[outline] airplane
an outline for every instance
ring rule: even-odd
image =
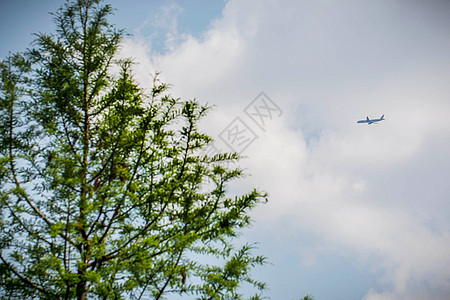
[[[375,123],[376,125],[378,121],[379,122],[385,120],[384,118],[384,114],[380,117],[382,118],[376,119],[369,119],[369,117],[365,117],[367,118],[364,120],[360,120],[356,122],[358,123],[367,123],[369,125]]]

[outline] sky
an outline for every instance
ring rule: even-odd
[[[118,9],[111,20],[130,34],[124,41],[120,56],[136,58],[136,79],[147,87],[151,81],[151,74],[160,71],[162,80],[173,85],[171,95],[214,105],[214,109],[203,122],[202,128],[216,140],[208,151],[239,151],[245,158],[238,163],[250,175],[230,185],[230,193],[243,193],[256,187],[269,193],[269,201],[252,211],[253,226],[243,232],[239,242],[259,242],[256,254],[267,255],[271,264],[253,271],[255,277],[268,283],[267,298],[294,300],[311,293],[317,299],[399,300],[404,299],[450,299],[450,121],[450,2],[443,0],[419,1],[383,0],[377,1],[335,0],[263,0],[127,1],[111,0],[111,5]],[[26,48],[32,39],[31,32],[52,32],[51,12],[63,2],[54,0],[28,1],[0,1],[0,57]],[[378,118],[383,114],[386,120],[375,125],[357,124],[359,119]]]

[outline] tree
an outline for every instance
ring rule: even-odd
[[[133,80],[131,61],[116,58],[123,34],[107,22],[112,8],[95,0],[77,0],[66,4],[53,15],[58,29],[55,34],[38,34],[33,49],[23,55],[15,54],[1,62],[0,109],[0,296],[9,299],[139,299],[148,298],[161,299],[172,293],[205,299],[241,299],[238,289],[245,281],[262,291],[266,285],[249,277],[253,266],[265,264],[265,257],[252,255],[252,244],[234,250],[232,242],[242,228],[250,226],[249,210],[264,198],[265,194],[256,190],[234,198],[228,195],[227,183],[244,175],[241,170],[227,167],[225,163],[239,159],[238,154],[230,153],[208,156],[202,151],[213,139],[198,130],[197,125],[210,109],[193,100],[185,101],[167,95],[168,86],[155,78],[152,89],[147,92]],[[204,257],[215,258],[211,264],[201,263]],[[260,299],[258,293],[251,299]]]

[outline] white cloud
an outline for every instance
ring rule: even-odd
[[[265,91],[284,111],[282,117],[271,120],[265,132],[253,127],[259,138],[243,152],[249,158],[240,163],[252,174],[233,188],[244,190],[254,186],[264,188],[271,196],[269,204],[258,208],[254,213],[258,221],[274,225],[273,235],[278,227],[284,229],[283,220],[296,219],[290,226],[293,235],[304,227],[311,228],[318,240],[333,241],[332,251],[349,251],[373,269],[382,270],[378,287],[368,291],[364,299],[443,299],[450,294],[450,270],[449,192],[447,176],[450,165],[450,125],[448,121],[450,65],[448,34],[440,25],[449,23],[435,7],[425,8],[413,4],[361,1],[345,1],[338,4],[331,1],[237,1],[229,0],[221,18],[199,39],[189,37],[165,54],[148,57],[149,50],[138,39],[126,41],[123,51],[124,55],[136,57],[141,63],[137,72],[142,81],[152,71],[161,70],[165,81],[174,85],[173,93],[184,98],[196,98],[200,101],[218,105],[205,126],[215,138],[237,116],[254,126],[242,111],[261,90]],[[362,125],[355,122],[367,115],[378,117],[385,113],[387,120],[378,125]],[[306,250],[305,261],[312,265],[317,258],[313,252]],[[443,12],[449,7],[441,3]]]

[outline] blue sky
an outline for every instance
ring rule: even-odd
[[[162,70],[162,79],[173,85],[172,95],[187,99],[191,97],[217,106],[205,122],[203,128],[216,139],[216,149],[229,150],[227,143],[218,137],[237,116],[256,133],[257,139],[244,150],[245,159],[240,164],[251,175],[231,186],[232,192],[241,193],[257,186],[270,194],[270,202],[255,209],[253,227],[245,231],[240,242],[259,242],[258,253],[265,254],[273,264],[256,270],[255,276],[269,283],[267,295],[273,299],[295,299],[310,293],[318,299],[418,299],[448,299],[450,294],[450,131],[448,116],[450,110],[450,3],[444,0],[420,1],[305,1],[282,0],[174,1],[115,0],[110,2],[117,10],[112,21],[132,34],[125,41],[120,55],[137,58],[136,78],[145,85],[150,81],[150,73]],[[53,0],[0,2],[1,58],[10,50],[22,50],[31,40],[31,32],[53,30],[48,11],[54,11],[61,2]],[[267,119],[262,131],[244,111],[263,90],[283,113]],[[378,125],[355,124],[358,119],[380,117],[383,113],[387,119]]]
[[[225,4],[225,0],[203,0],[177,1],[155,0],[149,1],[135,0],[127,1],[113,0],[104,3],[109,3],[116,11],[111,21],[120,28],[125,29],[128,34],[145,36],[157,40],[158,44],[163,44],[164,35],[168,28],[168,19],[176,20],[178,34],[186,34],[199,35],[208,28],[211,20],[219,17]],[[0,46],[0,57],[5,57],[9,51],[20,51],[28,47],[33,38],[33,33],[42,32],[52,32],[54,23],[49,12],[54,12],[63,4],[64,0],[42,0],[38,1],[22,0],[15,1],[0,1],[0,13],[2,17],[0,21],[0,33],[3,41]],[[157,51],[165,51],[163,45]],[[157,18],[161,19],[162,24],[158,24]]]

